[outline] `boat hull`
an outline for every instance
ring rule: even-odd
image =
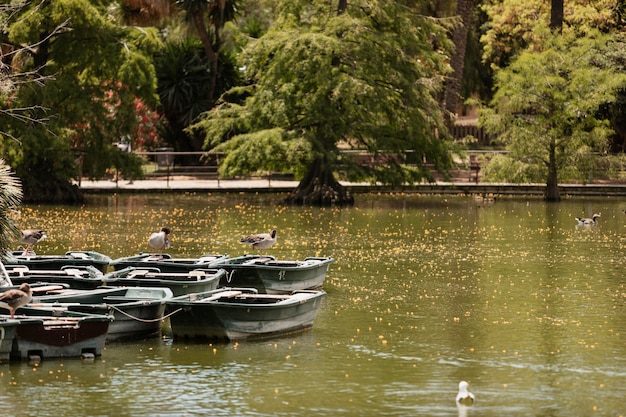
[[[49,311],[25,307],[20,310],[20,315],[15,317],[19,322],[16,331],[11,354],[11,359],[27,359],[34,356],[41,358],[72,357],[79,357],[87,355],[101,356],[109,326],[112,319],[110,316],[94,315],[67,312],[57,316],[49,315]]]
[[[327,294],[323,291],[306,291],[271,299],[272,295],[264,294],[242,298],[238,296],[219,298],[220,293],[244,292],[247,290],[235,291],[228,289],[222,289],[208,294],[194,294],[184,297],[178,297],[166,302],[171,311],[170,321],[174,339],[203,339],[221,341],[264,339],[301,331],[312,326],[322,300]]]
[[[134,339],[144,339],[160,335],[165,309],[165,300],[170,298],[174,295],[169,288],[138,288],[102,287],[97,289],[88,291],[55,291],[51,294],[36,297],[37,306],[53,308],[64,308],[70,311],[74,311],[83,313],[104,315],[108,314],[113,316],[113,321],[110,325],[107,336],[107,341],[116,341]]]
[[[62,284],[74,289],[84,289],[82,290],[94,289],[102,285],[103,274],[100,270],[92,266],[65,266],[58,269],[51,269],[47,270],[41,269],[33,269],[27,265],[6,264],[5,268],[11,280],[14,285],[19,285],[23,283],[35,284],[40,283],[49,283]]]
[[[140,268],[155,268],[164,273],[179,273],[191,271],[197,269],[208,268],[212,268],[212,264],[218,260],[228,258],[228,255],[218,254],[207,254],[203,255],[198,258],[174,258],[167,254],[157,255],[159,254],[147,254],[141,253],[134,256],[119,258],[110,262],[115,271],[119,271],[129,267]]]
[[[9,361],[17,328],[20,322],[17,320],[6,319],[2,319],[0,322],[0,362],[5,362]]]
[[[106,255],[93,251],[69,251],[62,255],[38,255],[33,253],[25,254],[21,251],[15,251],[9,254],[5,262],[7,264],[12,264],[25,265],[34,270],[55,270],[67,266],[77,266],[82,267],[91,266],[97,269],[104,274],[108,271],[109,265],[113,260]]]
[[[240,287],[249,287],[257,289],[260,293],[277,294],[287,294],[295,291],[322,288],[330,265],[335,260],[332,258],[323,258],[309,257],[301,261],[277,260],[273,257],[249,255],[221,260],[214,263],[214,267],[224,268],[227,273],[220,283],[221,286]]]
[[[191,293],[208,291],[216,289],[219,285],[222,278],[226,271],[219,269],[199,269],[177,273],[164,273],[154,268],[148,269],[143,269],[131,267],[122,270],[107,274],[103,277],[103,283],[108,286],[169,288],[175,297]]]

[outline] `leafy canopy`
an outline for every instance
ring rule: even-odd
[[[225,101],[191,128],[206,132],[205,148],[228,151],[228,158],[222,166],[222,173],[243,174],[280,168],[284,171],[302,171],[304,163],[321,160],[331,167],[339,162],[339,147],[356,148],[383,155],[394,155],[386,160],[393,167],[405,161],[405,149],[415,150],[420,157],[415,162],[421,166],[423,154],[431,162],[444,169],[449,162],[445,141],[440,137],[445,131],[436,97],[448,68],[446,62],[448,42],[441,22],[420,16],[415,9],[400,2],[350,2],[345,13],[338,13],[325,1],[282,1],[276,11],[278,17],[265,35],[250,41],[241,54],[241,64],[250,85],[229,92],[228,97],[240,97],[239,101]],[[393,176],[388,176],[388,170],[373,173],[389,182],[415,181],[425,175],[426,170],[396,169]],[[263,158],[254,156],[253,147],[274,149]],[[299,151],[294,158],[286,157],[294,148]]]
[[[84,158],[85,175],[100,177],[118,158],[117,151],[111,144],[135,130],[139,121],[135,109],[136,97],[152,107],[157,104],[155,71],[150,57],[161,45],[156,29],[127,27],[116,23],[108,13],[108,6],[114,1],[56,0],[25,2],[22,10],[14,15],[6,33],[12,45],[32,45],[14,56],[11,65],[14,72],[32,71],[49,76],[49,80],[42,85],[25,85],[15,91],[11,105],[20,107],[39,106],[40,113],[47,118],[47,124],[35,126],[14,121],[6,128],[10,134],[20,139],[21,143],[9,142],[3,151],[23,181],[25,191],[35,189],[45,192],[64,183],[76,175],[75,162],[77,149]]]
[[[489,108],[481,109],[481,123],[489,132],[498,134],[501,141],[506,144],[512,158],[529,166],[529,172],[539,173],[544,179],[551,168],[555,168],[559,174],[584,179],[588,173],[586,160],[592,151],[602,152],[606,149],[611,131],[609,123],[599,110],[614,101],[618,90],[626,85],[626,75],[607,59],[606,55],[615,55],[618,50],[622,57],[626,57],[626,44],[617,37],[594,32],[587,36],[579,38],[572,35],[564,36],[554,36],[544,29],[545,41],[541,51],[525,51],[507,68],[499,71],[496,76],[497,90]],[[552,151],[555,158],[549,158]],[[525,177],[517,174],[520,179]]]

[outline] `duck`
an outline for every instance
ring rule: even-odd
[[[169,233],[170,235],[170,229],[166,227],[162,227],[159,232],[152,233],[147,241],[152,248],[161,252],[165,249],[168,249],[170,246]]]
[[[277,231],[274,229],[269,233],[251,234],[245,237],[240,240],[241,243],[248,244],[254,249],[259,250],[259,255],[262,255],[262,250],[267,249],[274,245],[276,242],[276,237]]]
[[[469,384],[465,381],[461,381],[459,384],[459,389],[458,393],[456,397],[456,403],[463,405],[473,405],[475,397],[472,393],[468,391]]]
[[[35,229],[28,229],[21,232],[21,237],[19,238],[19,242],[26,245],[23,255],[29,253],[34,245],[43,239],[47,238],[45,230]]]
[[[28,283],[22,283],[18,289],[12,289],[0,294],[0,306],[9,310],[11,319],[13,319],[15,311],[21,307],[29,303],[32,299],[32,289]]]
[[[576,217],[575,219],[578,223],[579,226],[586,225],[597,225],[597,218],[601,217],[601,214],[595,214],[590,218],[580,218]]]

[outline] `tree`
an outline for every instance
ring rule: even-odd
[[[457,0],[456,12],[460,20],[456,25],[453,31],[452,39],[455,46],[451,56],[450,63],[453,71],[446,82],[445,93],[445,108],[450,114],[454,114],[458,111],[459,100],[464,71],[464,64],[465,64],[469,30],[472,25],[472,20],[474,9],[473,0]]]
[[[223,44],[221,36],[225,23],[234,19],[237,11],[237,1],[233,0],[175,0],[180,8],[185,11],[188,19],[193,22],[197,34],[202,44],[211,69],[207,95],[206,99],[213,103],[215,101],[219,66],[220,54]]]
[[[555,0],[548,2],[541,0],[484,0],[481,7],[489,17],[486,31],[481,40],[484,46],[483,58],[486,63],[496,68],[501,68],[507,66],[511,59],[526,49],[532,49],[536,46],[540,48],[543,42],[541,34],[534,30],[537,22],[551,22],[556,29],[561,21],[566,30],[573,30],[582,34],[593,28],[606,33],[617,28],[619,23],[618,14],[611,11],[619,11],[620,0],[573,0],[566,2]]]
[[[69,180],[77,175],[76,166],[79,157],[84,160],[85,173],[92,177],[100,177],[120,156],[112,144],[133,131],[137,124],[134,98],[141,98],[146,104],[154,106],[158,100],[155,94],[156,80],[150,56],[161,44],[156,30],[127,27],[115,24],[107,13],[111,1],[59,0],[54,2],[42,1],[26,2],[20,13],[16,13],[6,29],[7,41],[19,52],[13,55],[8,65],[12,74],[35,73],[48,79],[45,83],[20,85],[12,91],[9,108],[34,108],[28,115],[34,120],[47,119],[45,124],[22,123],[19,119],[10,121],[5,130],[20,141],[4,142],[2,151],[22,180],[26,201],[75,201],[80,199],[80,192]]]
[[[285,1],[280,3],[274,25],[259,40],[252,40],[242,53],[242,65],[250,81],[248,87],[232,90],[228,96],[240,98],[225,100],[192,128],[206,131],[206,147],[229,152],[220,172],[241,175],[280,168],[285,171],[300,172],[306,167],[306,174],[286,201],[301,204],[352,204],[353,198],[335,178],[334,171],[340,167],[356,178],[365,178],[397,185],[418,181],[431,175],[423,160],[444,171],[450,164],[441,110],[435,99],[448,68],[445,62],[448,45],[445,29],[438,20],[426,18],[400,2],[340,2],[333,12],[327,1]],[[373,154],[371,167],[363,167],[338,151],[339,147],[363,149]],[[267,157],[258,159],[259,152]]]
[[[481,124],[491,133],[500,135],[499,139],[505,143],[512,159],[535,168],[539,167],[546,183],[545,198],[550,201],[560,200],[559,179],[562,175],[585,177],[589,174],[584,168],[589,165],[585,162],[593,151],[601,152],[606,150],[611,132],[609,121],[601,115],[600,108],[615,101],[617,91],[626,85],[626,75],[607,63],[605,56],[616,50],[622,51],[622,58],[626,57],[624,43],[615,37],[594,33],[578,39],[574,34],[564,35],[553,34],[547,29],[537,29],[546,40],[540,51],[525,51],[507,68],[496,73],[496,91],[490,107],[481,110]]]
[[[163,134],[164,139],[178,151],[198,151],[202,149],[203,140],[200,135],[188,135],[184,131],[200,114],[209,110],[214,106],[214,100],[210,99],[210,86],[215,83],[217,91],[221,93],[236,85],[239,76],[233,59],[228,55],[222,54],[217,71],[217,77],[213,76],[212,64],[205,59],[202,46],[199,42],[189,39],[179,41],[173,40],[167,42],[164,48],[156,54],[154,61],[158,82],[157,92],[160,99],[161,111],[168,123],[168,132]]]

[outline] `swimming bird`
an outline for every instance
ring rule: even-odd
[[[601,217],[601,214],[595,214],[590,218],[579,218],[577,217],[575,218],[578,223],[579,226],[586,225],[597,225],[597,218]]]
[[[32,299],[32,291],[30,285],[27,283],[22,283],[18,289],[12,289],[0,294],[0,306],[9,310],[10,312],[10,316],[13,320],[14,316],[15,310],[29,303]]]
[[[245,237],[240,240],[241,243],[248,244],[254,249],[258,249],[261,256],[262,254],[262,250],[269,248],[276,243],[276,231],[275,229],[270,233],[252,234]]]
[[[170,246],[169,233],[170,235],[170,229],[166,227],[162,227],[159,232],[152,233],[148,240],[149,245],[154,249],[159,250],[161,253],[164,249],[168,249]]]
[[[22,230],[19,242],[27,245],[25,251],[24,249],[24,254],[26,254],[31,250],[34,245],[43,239],[47,238],[45,230],[33,229]]]
[[[461,381],[459,384],[459,391],[456,397],[456,402],[463,405],[472,405],[475,398],[473,394],[468,391],[468,386],[469,384],[465,381]]]

